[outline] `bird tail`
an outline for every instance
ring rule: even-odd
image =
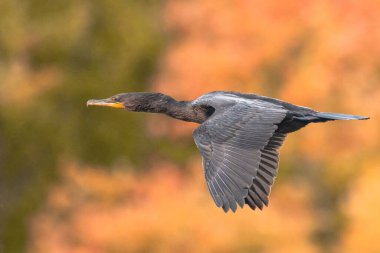
[[[360,116],[345,114],[334,113],[324,112],[318,112],[317,111],[316,116],[322,119],[331,120],[366,120],[370,118],[365,116]]]

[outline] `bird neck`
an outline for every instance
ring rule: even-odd
[[[191,122],[202,123],[204,120],[201,114],[192,106],[190,101],[177,101],[173,99],[166,107],[164,112],[163,113],[171,117],[179,120]]]
[[[192,106],[191,101],[177,101],[171,97],[163,94],[158,94],[153,97],[152,96],[143,103],[138,106],[134,111],[141,111],[153,113],[160,113],[165,114],[173,118],[180,120],[191,122],[202,123],[205,119],[205,115],[202,110],[199,109]]]

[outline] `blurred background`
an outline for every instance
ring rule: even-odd
[[[380,2],[375,0],[349,1],[271,0],[206,1],[150,0],[76,1],[0,0],[0,252],[56,253],[149,252],[363,252],[380,252],[380,156],[380,119]],[[320,110],[370,116],[372,120],[311,125],[288,137],[282,150],[279,175],[272,190],[269,208],[254,212],[247,208],[226,214],[215,206],[205,184],[200,157],[191,137],[195,124],[176,121],[163,116],[133,113],[107,108],[86,108],[85,103],[89,98],[104,98],[121,92],[142,91],[157,91],[169,94],[180,100],[193,99],[202,94],[213,90],[231,90],[261,94]]]

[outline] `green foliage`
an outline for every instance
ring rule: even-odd
[[[105,97],[122,92],[144,90],[153,73],[157,57],[163,45],[164,39],[157,21],[160,8],[160,1],[117,0],[113,1],[43,1],[35,0],[27,1],[5,0],[0,2],[0,114],[0,252],[22,252],[26,240],[27,218],[44,198],[45,189],[55,180],[58,161],[73,159],[93,164],[110,164],[122,159],[135,164],[144,162],[144,155],[149,152],[149,144],[144,135],[142,120],[143,116],[105,108],[86,108],[85,104],[88,99]],[[30,88],[33,92],[27,93]]]

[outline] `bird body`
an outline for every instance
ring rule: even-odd
[[[335,120],[361,120],[369,118],[345,114],[318,112],[306,107],[294,105],[277,99],[251,94],[245,94],[234,92],[217,91],[205,94],[192,101],[177,101],[164,94],[143,92],[118,94],[108,99],[98,100],[88,100],[87,105],[109,106],[119,108],[124,108],[131,111],[162,113],[179,120],[199,123],[200,125],[193,133],[194,140],[202,156],[207,185],[215,203],[226,212],[230,210],[235,212],[238,205],[242,207],[246,204],[255,210],[257,208],[261,209],[269,204],[269,196],[274,180],[277,175],[279,160],[279,149],[288,133],[296,131],[310,123],[324,122]]]

